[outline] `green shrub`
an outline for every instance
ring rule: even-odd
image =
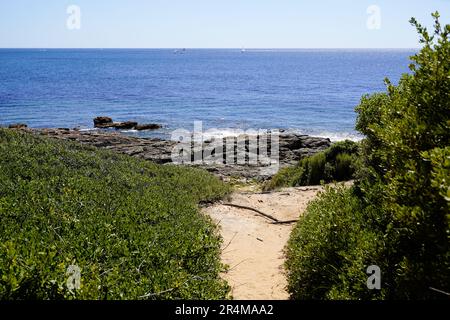
[[[294,298],[341,299],[420,299],[449,298],[433,289],[450,292],[450,53],[450,25],[442,27],[436,12],[434,35],[430,34],[412,18],[411,23],[416,26],[425,47],[412,58],[411,73],[402,77],[398,85],[394,86],[387,80],[387,92],[363,97],[357,109],[358,114],[357,129],[367,137],[362,143],[356,182],[353,188],[346,191],[329,190],[307,209],[306,215],[295,229],[288,246],[288,260],[289,290]],[[378,265],[382,272],[382,290],[372,292],[365,287],[367,276],[363,273],[369,265]],[[339,162],[349,162],[344,156]],[[331,231],[330,226],[337,230],[335,234]]]
[[[386,218],[385,235],[389,245],[383,253],[389,263],[385,273],[389,275],[385,283],[390,287],[389,294],[397,298],[426,298],[435,296],[430,287],[446,290],[450,290],[450,232],[447,221],[449,212],[448,200],[443,193],[443,189],[448,188],[448,180],[443,175],[449,171],[445,161],[450,143],[450,45],[449,41],[450,25],[442,27],[436,12],[434,34],[430,35],[414,18],[410,21],[418,29],[424,47],[418,54],[412,57],[411,74],[403,76],[398,86],[394,86],[387,80],[387,94],[364,97],[357,110],[359,114],[357,129],[368,136],[363,151],[363,159],[366,170],[362,180],[362,192],[371,203],[377,201]],[[370,185],[380,185],[384,187],[375,195]]]
[[[331,147],[324,151],[308,157],[301,159],[296,166],[283,168],[269,181],[263,187],[264,190],[271,190],[282,187],[289,187],[313,185],[317,185],[323,182],[328,183],[334,181],[342,181],[351,180],[355,171],[355,166],[358,149],[358,144],[352,141],[345,141],[334,143]]]
[[[320,184],[320,181],[323,180],[325,171],[326,159],[325,153],[319,153],[314,155],[303,162],[301,166],[305,167],[305,173],[299,180],[294,183],[297,185],[307,185]]]
[[[336,181],[343,181],[353,176],[354,172],[354,170],[352,166],[354,162],[355,157],[350,155],[346,153],[341,153],[343,154],[338,154],[336,158],[336,164],[335,168],[334,177]]]
[[[275,189],[283,187],[290,187],[294,186],[296,181],[300,180],[303,175],[303,169],[296,166],[285,167],[280,169],[276,175],[272,177],[269,181],[265,182],[263,186],[263,190],[266,191]]]
[[[0,129],[0,299],[137,299],[145,295],[149,299],[218,299],[227,297],[228,285],[218,277],[223,267],[220,262],[220,239],[215,226],[208,218],[198,214],[198,201],[219,199],[229,191],[219,180],[202,170],[158,165],[107,151],[4,129]],[[81,289],[72,291],[67,288],[67,270],[70,265],[81,267]]]
[[[380,293],[367,290],[366,283],[367,277],[365,269],[375,261],[382,246],[382,235],[377,231],[365,229],[367,222],[364,217],[362,205],[358,198],[354,196],[353,189],[341,186],[337,187],[327,187],[325,191],[307,207],[307,213],[299,222],[292,233],[287,248],[287,258],[286,265],[288,281],[288,289],[293,299],[348,299],[363,298],[370,299],[380,297]]]

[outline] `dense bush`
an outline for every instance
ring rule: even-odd
[[[355,170],[355,166],[358,149],[358,144],[348,140],[335,143],[329,148],[312,156],[301,159],[296,166],[282,168],[273,178],[264,185],[263,190],[270,190],[282,187],[288,187],[312,185],[317,185],[323,182],[328,183],[334,181],[344,181],[352,179]]]
[[[220,240],[214,225],[209,219],[199,214],[197,206],[199,201],[220,198],[228,192],[228,188],[210,174],[200,170],[158,165],[105,151],[4,129],[0,129],[0,299],[136,299],[146,295],[150,299],[211,299],[226,298],[228,291],[228,285],[218,277],[222,267],[220,260]],[[71,291],[66,287],[68,265],[75,265],[81,268],[81,289]]]
[[[449,41],[450,25],[442,27],[436,12],[434,34],[430,35],[426,29],[412,19],[420,35],[424,48],[412,58],[411,74],[404,75],[396,87],[387,81],[387,92],[364,97],[357,109],[358,114],[357,129],[367,137],[362,143],[361,166],[358,171],[356,185],[348,190],[329,190],[308,208],[306,215],[294,230],[289,244],[287,266],[289,278],[289,289],[293,298],[388,299],[426,299],[446,297],[431,288],[450,292],[450,45]],[[382,271],[382,290],[370,292],[365,285],[367,278],[365,272],[368,265],[378,265]]]
[[[379,297],[378,293],[367,290],[366,284],[367,276],[362,270],[373,263],[382,244],[382,234],[376,230],[371,230],[367,227],[371,222],[363,213],[361,203],[358,198],[354,196],[352,189],[341,186],[327,187],[325,191],[319,195],[318,199],[310,204],[304,217],[294,230],[291,235],[287,248],[288,289],[293,299],[344,299],[352,297],[352,293],[358,292],[358,298],[366,298]]]

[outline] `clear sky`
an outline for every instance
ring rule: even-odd
[[[444,22],[450,23],[450,0],[228,0],[26,0],[0,0],[0,47],[63,48],[225,48],[410,48],[418,46],[416,33],[407,21],[413,16],[426,24],[431,24],[431,11],[440,10]],[[66,11],[69,5],[78,5],[81,11],[80,29],[69,30],[66,23],[69,16]],[[366,12],[370,5],[376,5],[381,11],[380,29],[369,29],[366,24],[371,15]]]

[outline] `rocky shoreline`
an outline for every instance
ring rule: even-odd
[[[114,122],[112,118],[104,116],[100,116],[93,119],[95,129],[96,128],[114,128],[119,130],[122,129],[126,129],[128,130],[133,129],[139,131],[152,130],[156,130],[162,128],[162,126],[158,124],[153,123],[139,124],[138,122],[132,121],[118,122]]]
[[[103,130],[85,131],[66,129],[34,129],[26,127],[13,128],[17,130],[22,130],[36,134],[63,140],[74,141],[99,148],[106,149],[161,164],[168,164],[172,163],[172,152],[178,142],[151,138],[141,138],[129,136],[116,132],[107,132]],[[279,163],[280,167],[297,164],[296,163],[302,158],[324,150],[332,144],[329,139],[289,133],[280,133],[279,138]],[[264,167],[269,165],[260,162],[253,164],[225,164],[217,163],[211,164],[206,163],[194,164],[194,166],[203,168],[224,180],[228,180],[232,178],[240,179],[245,181],[254,179],[259,180],[265,180],[271,177],[275,173],[269,173],[264,171]],[[210,142],[204,142],[206,148]],[[268,147],[270,154],[270,143]]]

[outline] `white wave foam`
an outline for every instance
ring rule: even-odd
[[[340,141],[349,140],[356,142],[361,141],[364,137],[360,135],[351,133],[336,133],[328,132],[324,132],[316,135],[314,136],[325,138],[329,138],[332,142],[336,142]]]
[[[364,137],[361,135],[357,133],[353,132],[333,132],[329,131],[309,130],[291,129],[287,129],[284,133],[289,133],[307,135],[315,137],[326,138],[330,139],[333,142],[337,142],[342,141],[349,140],[357,142],[362,140]]]
[[[98,131],[98,129],[96,128],[80,128],[79,131],[82,132]]]
[[[295,134],[306,135],[314,137],[327,138],[334,142],[349,140],[357,142],[362,140],[363,136],[353,132],[333,132],[329,131],[309,130],[291,129],[281,130],[281,133],[290,134]],[[257,134],[259,130],[255,129],[245,130],[241,129],[225,128],[222,129],[215,128],[211,129],[208,129],[200,133],[198,133],[194,136],[194,140],[199,140],[203,139],[203,141],[214,139],[219,139],[229,137],[235,137],[239,136],[243,134]],[[276,130],[277,129],[271,129],[266,130],[260,129],[264,133]]]

